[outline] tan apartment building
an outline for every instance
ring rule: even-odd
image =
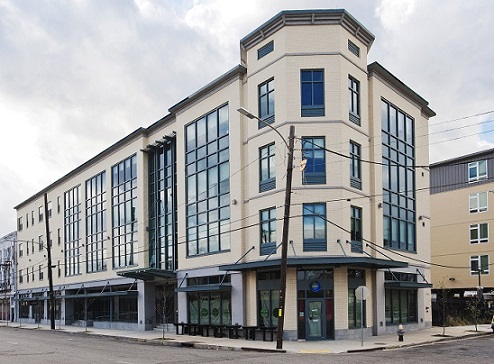
[[[424,220],[425,224],[431,224],[431,243],[433,288],[439,299],[446,298],[452,315],[462,315],[461,311],[468,299],[477,296],[478,287],[482,287],[483,296],[491,306],[494,292],[494,281],[491,269],[494,251],[490,237],[490,224],[493,217],[492,196],[494,189],[494,166],[493,162],[494,150],[491,149],[432,164],[430,168],[431,208],[430,221]]]
[[[240,40],[240,64],[169,109],[169,114],[147,128],[140,128],[16,207],[19,226],[29,219],[29,227],[18,229],[19,253],[19,301],[22,320],[48,320],[45,218],[49,219],[57,307],[56,318],[61,325],[79,324],[145,330],[169,322],[200,325],[202,332],[234,325],[245,327],[275,327],[278,323],[282,231],[291,125],[295,127],[291,197],[284,337],[288,339],[325,340],[359,336],[362,323],[366,336],[395,332],[398,324],[404,324],[409,330],[431,326],[430,267],[430,228],[419,223],[419,216],[429,216],[428,119],[434,115],[427,102],[378,63],[367,64],[367,56],[375,36],[343,9],[282,11]],[[361,321],[361,311],[355,288],[365,286],[368,290]],[[243,107],[260,119],[253,121],[237,111]],[[49,216],[44,216],[43,194],[47,193]]]

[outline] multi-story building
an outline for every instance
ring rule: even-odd
[[[433,289],[440,299],[445,298],[448,310],[453,310],[452,314],[461,314],[454,309],[461,309],[466,301],[473,297],[477,297],[478,288],[483,287],[483,297],[488,301],[493,300],[494,282],[490,269],[494,256],[494,251],[489,234],[491,222],[494,216],[490,193],[494,192],[494,149],[491,149],[432,164],[430,168],[431,208],[430,222],[426,220],[422,223],[431,224],[431,244]]]
[[[375,37],[345,10],[305,10],[280,12],[240,41],[240,64],[169,109],[169,114],[147,128],[140,128],[16,207],[18,219],[30,220],[30,226],[19,230],[19,288],[22,318],[48,320],[46,255],[47,239],[52,245],[57,320],[66,325],[80,322],[105,327],[149,329],[163,322],[181,322],[210,325],[276,326],[278,321],[281,241],[290,126],[295,126],[295,151],[289,222],[285,322],[285,337],[313,340],[346,338],[358,335],[362,323],[367,335],[394,332],[401,322],[410,330],[431,326],[429,270],[430,248],[429,226],[418,225],[418,217],[429,215],[428,119],[434,115],[427,102],[378,63],[367,64],[367,55]],[[361,306],[355,291],[365,285],[370,293]],[[253,121],[236,111],[242,107],[261,118]],[[50,237],[46,239],[45,221],[48,217]],[[44,197],[47,193],[48,216],[44,213]]]
[[[16,232],[13,232],[0,238],[0,320],[5,321],[14,321],[16,317],[15,293],[16,291],[16,279],[15,275],[16,259]]]

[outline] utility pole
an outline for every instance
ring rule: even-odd
[[[45,222],[47,247],[48,267],[49,292],[49,299],[50,321],[51,330],[55,330],[55,300],[53,286],[52,265],[51,252],[50,231],[49,227],[48,204],[48,199],[47,194],[45,191],[44,198]]]
[[[279,304],[280,304],[278,317],[277,338],[277,349],[283,349],[283,339],[285,311],[286,282],[287,274],[287,260],[288,240],[289,226],[290,210],[292,185],[293,163],[294,140],[295,136],[295,127],[291,124],[289,131],[289,141],[287,159],[288,157],[287,166],[287,171],[285,195],[284,213],[283,222],[282,242],[281,263]]]

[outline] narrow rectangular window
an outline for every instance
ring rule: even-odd
[[[263,83],[258,86],[258,108],[259,116],[264,122],[259,121],[258,124],[259,130],[267,125],[264,123],[273,123],[275,118],[274,99],[274,79],[271,79]]]
[[[350,141],[350,184],[352,188],[362,189],[361,172],[361,146],[353,141]]]
[[[260,59],[262,58],[273,51],[274,49],[274,42],[273,40],[258,49],[258,59]]]
[[[362,235],[362,209],[359,207],[351,206],[351,248],[352,252],[356,252],[361,253],[363,252]]]
[[[326,184],[326,178],[325,145],[325,141],[324,137],[302,137],[302,159],[306,161],[305,167],[303,171],[303,184]]]
[[[43,206],[39,206],[38,211],[39,222],[43,221],[43,208],[44,208]]]
[[[471,271],[471,275],[478,275],[479,273],[483,275],[488,274],[489,274],[489,256],[487,255],[483,255],[479,256],[471,256],[470,261]]]
[[[321,116],[325,116],[324,85],[324,70],[301,70],[301,117]]]
[[[349,86],[348,84],[349,90],[349,120],[355,124],[360,125],[360,82],[349,76]]]
[[[349,40],[348,41],[348,50],[356,56],[359,57],[360,55],[360,50],[358,46]]]
[[[478,213],[487,211],[487,207],[488,207],[487,203],[488,201],[487,192],[481,192],[477,193],[471,194],[469,196],[469,209],[470,213]]]
[[[22,217],[19,217],[18,220],[18,231],[22,231],[23,229],[23,224]]]
[[[48,218],[51,218],[52,216],[52,203],[50,200],[48,203]]]
[[[275,143],[268,145],[260,148],[259,152],[260,168],[259,172],[260,174],[259,188],[259,192],[263,192],[272,189],[276,187],[276,176],[275,153]]]
[[[486,243],[489,241],[488,232],[488,223],[482,223],[478,224],[474,224],[470,225],[470,242],[471,244],[482,243]]]
[[[277,208],[273,207],[260,211],[260,255],[266,255],[273,254],[276,249],[276,209]]]
[[[468,166],[468,181],[471,182],[475,182],[481,180],[487,179],[487,160],[481,160],[483,161],[478,161],[469,163]]]
[[[316,203],[312,204],[303,204],[303,251],[327,251],[326,221],[326,205],[323,203]]]

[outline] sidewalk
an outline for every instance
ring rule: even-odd
[[[91,335],[124,338],[156,345],[165,345],[181,347],[189,347],[214,350],[238,350],[273,351],[295,353],[306,353],[321,354],[353,352],[388,349],[420,345],[445,340],[449,340],[473,336],[492,334],[490,324],[478,325],[478,331],[475,331],[475,326],[466,326],[446,327],[444,337],[442,327],[433,327],[429,329],[405,333],[404,342],[399,342],[397,334],[366,337],[362,346],[361,339],[353,340],[301,341],[283,341],[283,350],[276,350],[276,341],[270,342],[246,340],[242,337],[237,339],[182,335],[176,335],[174,331],[164,333],[165,340],[162,339],[163,332],[157,329],[149,331],[128,331],[120,330],[87,328],[74,326],[56,326],[56,331]],[[50,325],[23,324],[1,321],[0,326],[18,329],[50,330]]]

